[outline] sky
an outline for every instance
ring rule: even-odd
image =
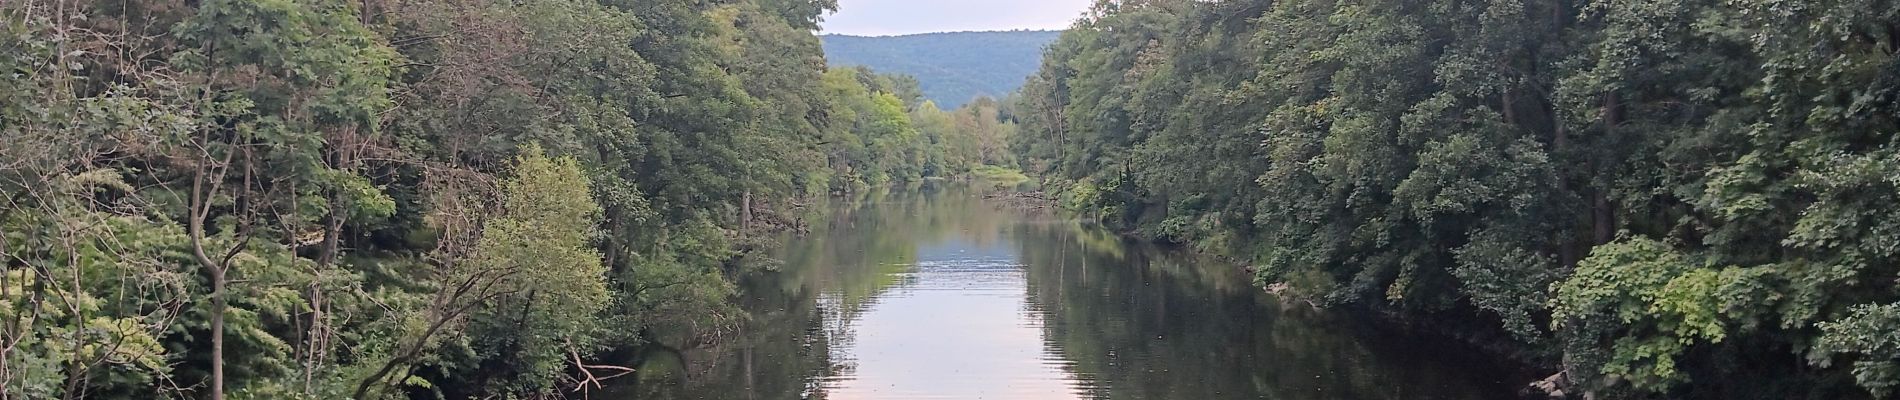
[[[839,12],[826,16],[822,33],[867,36],[879,36],[952,31],[987,31],[1024,29],[1047,30],[1064,29],[1092,4],[1092,0],[841,0]]]

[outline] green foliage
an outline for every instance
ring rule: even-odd
[[[1816,347],[1823,363],[1837,354],[1858,354],[1861,359],[1853,363],[1853,373],[1857,382],[1878,397],[1884,397],[1894,393],[1896,386],[1900,386],[1900,338],[1893,334],[1900,329],[1900,304],[1859,305],[1847,316],[1836,321],[1820,323],[1819,327],[1823,332]]]
[[[533,306],[572,320],[591,317],[607,303],[608,295],[603,278],[606,271],[600,263],[601,257],[590,245],[595,235],[591,227],[596,226],[600,210],[589,195],[589,184],[576,160],[569,158],[550,159],[538,146],[528,145],[516,159],[512,176],[502,182],[502,211],[486,223],[472,260],[467,264],[470,268],[516,270],[519,274],[511,275],[502,290],[522,293],[541,292]]]
[[[526,395],[549,391],[567,365],[569,350],[591,347],[604,336],[604,312],[611,300],[605,268],[597,248],[592,245],[600,210],[589,195],[589,182],[574,158],[548,158],[539,146],[530,144],[517,156],[511,176],[501,183],[502,210],[487,222],[470,259],[450,272],[451,276],[472,280],[491,280],[489,304],[470,317],[469,338],[464,344],[476,359],[464,361],[479,375],[493,377],[500,382],[487,382],[482,392]]]
[[[165,331],[150,328],[178,315],[151,302],[120,303],[111,296],[150,293],[154,302],[182,296],[195,285],[182,273],[152,268],[184,257],[176,246],[184,233],[176,227],[129,218],[81,214],[47,222],[88,226],[46,227],[21,230],[24,220],[9,221],[9,232],[27,233],[8,236],[6,248],[33,261],[32,269],[7,270],[0,296],[0,317],[13,322],[9,334],[21,334],[6,362],[24,374],[9,382],[13,394],[52,398],[64,395],[67,375],[77,372],[95,376],[117,392],[139,386],[153,379],[163,379],[174,374],[167,357],[173,352],[159,341]],[[54,254],[58,246],[46,239],[80,240],[70,254]],[[111,230],[119,241],[109,246],[92,230]]]
[[[1872,342],[1845,340],[1873,306],[1895,300],[1897,168],[1893,28],[1900,6],[1878,2],[1681,1],[1343,2],[1324,0],[1200,2],[1196,1],[1101,1],[1047,49],[1043,65],[1006,109],[1021,128],[1009,143],[1022,169],[1045,178],[1064,203],[1125,231],[1251,262],[1262,283],[1321,304],[1371,309],[1475,339],[1567,373],[1575,390],[1605,397],[1853,397],[1869,394],[1839,383],[1853,381],[1879,397],[1891,394],[1891,354]]]
[[[1614,338],[1614,355],[1603,367],[1603,372],[1645,390],[1662,391],[1686,379],[1676,360],[1688,347],[1703,343],[1720,343],[1743,323],[1762,313],[1779,297],[1763,281],[1769,272],[1763,269],[1719,268],[1677,252],[1662,243],[1644,238],[1597,246],[1570,277],[1553,288],[1552,316],[1558,327],[1582,337],[1600,336]]]
[[[999,144],[1009,133],[995,103],[958,111],[923,110],[917,80],[856,69],[827,70],[815,24],[838,4],[831,0],[540,0],[523,2],[210,0],[0,4],[0,190],[0,320],[0,371],[0,391],[24,398],[542,398],[598,387],[580,369],[612,376],[603,360],[651,341],[699,344],[727,336],[740,321],[734,278],[757,264],[775,229],[797,228],[799,207],[830,191],[967,174],[975,165],[1010,162]],[[927,131],[912,118],[936,118]]]
[[[1014,188],[1031,181],[1031,179],[1020,171],[1003,167],[988,165],[982,165],[975,168],[971,173],[980,181],[987,182],[996,187],[1009,188]]]
[[[973,168],[1006,163],[1011,160],[1003,145],[1014,132],[1014,123],[1001,120],[995,101],[980,99],[961,109],[950,111],[939,110],[933,102],[925,101],[907,109],[916,100],[899,97],[905,86],[903,76],[878,75],[866,68],[831,69],[823,76],[823,89],[832,100],[829,111],[834,125],[824,135],[826,162],[835,180],[829,189],[833,192],[860,192],[866,188],[894,184],[914,184],[926,178],[946,178],[969,175]]]

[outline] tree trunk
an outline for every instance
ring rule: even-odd
[[[310,289],[310,302],[312,306],[309,325],[306,333],[304,369],[304,390],[306,394],[314,394],[314,372],[320,367],[327,343],[327,324],[324,310],[325,304],[324,293],[320,285],[312,285]]]
[[[343,227],[348,217],[347,210],[340,208],[343,203],[342,194],[334,190],[329,190],[330,209],[325,217],[324,224],[323,241],[317,261],[318,267],[327,267],[333,264],[340,254],[340,245]],[[348,149],[339,148],[334,150],[331,156],[333,168],[346,171],[353,171],[354,167],[352,158]]]
[[[322,284],[311,285],[309,304],[311,310],[306,341],[302,344],[305,348],[304,371],[305,393],[314,393],[314,371],[320,367],[324,356],[327,352],[328,336],[327,316],[324,310],[325,302]],[[323,220],[322,242],[316,261],[316,267],[319,275],[328,270],[340,260],[343,229],[349,217],[348,208],[343,208],[344,202],[342,193],[332,189],[327,191],[329,209]],[[353,148],[347,146],[355,144],[356,137],[350,129],[330,134],[339,145],[330,151],[332,168],[345,171],[354,171],[355,163]],[[364,18],[367,19],[369,2],[364,0]]]
[[[1509,125],[1515,125],[1517,121],[1515,109],[1515,100],[1511,89],[1507,88],[1501,91],[1501,106],[1500,110],[1505,123]]]
[[[224,268],[216,267],[211,269],[213,290],[212,295],[212,312],[210,324],[212,353],[212,400],[224,400],[224,363],[222,355],[224,354],[224,329],[225,321],[224,316],[227,305],[225,295],[226,278]]]
[[[1615,230],[1614,223],[1613,206],[1604,191],[1598,191],[1594,196],[1593,212],[1594,238],[1594,244],[1602,244],[1607,243],[1614,239]]]
[[[603,252],[604,264],[612,274],[621,272],[619,265],[619,256],[621,245],[621,230],[616,218],[607,218],[605,225],[607,236],[604,246]]]
[[[15,325],[20,313],[14,313],[15,320],[0,323],[0,386],[12,382],[12,374],[10,365],[8,361],[10,350],[14,348],[14,342],[12,338],[24,336],[15,333]],[[0,273],[0,298],[12,298],[13,294],[10,290],[12,284],[9,273]],[[0,224],[0,260],[11,259],[8,241],[4,239],[7,235],[4,224]],[[5,219],[7,213],[17,206],[8,202],[9,208],[0,211],[0,219]],[[0,400],[11,400],[10,391],[0,389]],[[10,264],[0,264],[0,269],[10,265]]]
[[[200,160],[194,176],[188,210],[188,235],[195,260],[208,271],[213,288],[211,295],[212,306],[210,326],[212,346],[211,353],[211,400],[224,400],[224,386],[223,337],[225,302],[224,295],[226,274],[223,266],[211,259],[205,249],[204,240],[206,236],[204,225],[209,213],[208,194],[216,192],[219,185],[214,181],[207,191],[204,163],[209,162],[207,157]],[[222,179],[223,173],[219,173],[218,179]]]
[[[755,381],[754,360],[754,350],[752,346],[747,346],[742,352],[742,357],[744,369],[745,383],[745,390],[748,399],[757,399],[757,386]]]
[[[1606,243],[1614,239],[1614,206],[1608,198],[1609,189],[1606,182],[1605,187],[1598,188],[1593,194],[1593,202],[1592,206],[1595,244],[1601,244]],[[1620,104],[1615,92],[1603,94],[1603,103],[1602,107],[1604,136],[1606,141],[1617,141],[1617,130],[1620,123],[1619,110]],[[1600,176],[1605,175],[1609,166],[1598,164],[1591,170]]]
[[[1568,162],[1567,154],[1569,146],[1568,131],[1558,105],[1552,100],[1549,105],[1549,116],[1553,129],[1552,133],[1550,154],[1552,158],[1561,162]],[[1561,266],[1566,268],[1575,266],[1582,257],[1582,251],[1578,248],[1576,238],[1568,234],[1569,229],[1560,230],[1555,241],[1559,247],[1558,252]],[[1557,173],[1554,184],[1558,193],[1567,196],[1572,193],[1571,186],[1567,176],[1562,173]],[[1553,11],[1554,16],[1561,11]]]

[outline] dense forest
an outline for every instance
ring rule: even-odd
[[[999,171],[1014,162],[995,100],[946,111],[922,99],[915,80],[856,68],[828,69],[815,31],[821,15],[837,7],[832,0],[507,0],[20,0],[0,5],[0,272],[0,399],[139,398],[577,398],[628,372],[630,349],[660,340],[679,345],[718,341],[744,321],[734,305],[735,278],[771,268],[769,232],[802,229],[807,201],[831,194]]]
[[[882,71],[916,77],[926,98],[945,108],[956,108],[981,97],[1001,97],[1015,91],[1023,82],[1025,77],[1037,72],[1042,49],[1057,38],[1059,31],[994,31],[990,32],[952,32],[880,37],[869,37],[829,34],[821,36],[825,53],[832,65],[849,66],[866,66]]]
[[[1315,305],[1371,314],[1470,342],[1548,374],[1544,387],[1582,398],[1891,398],[1900,392],[1900,1],[1880,0],[1363,0],[1098,0],[1069,31],[860,38],[814,35],[836,0],[13,0],[0,3],[0,399],[153,398],[582,398],[633,372],[644,345],[695,346],[747,338],[739,281],[774,273],[778,233],[805,231],[824,198],[968,177],[1011,183],[1032,174],[1060,205],[1131,235],[1184,246],[1247,264],[1264,289]],[[1097,282],[1104,291],[1142,290],[1154,282],[1132,279]],[[1028,247],[1031,261],[1067,257]]]
[[[1889,398],[1900,384],[1900,109],[1900,2],[1863,0],[1563,1],[1103,0],[1047,50],[1043,66],[1007,109],[1023,129],[1011,144],[1027,171],[1045,176],[1061,202],[1122,230],[1247,262],[1268,289],[1322,305],[1365,310],[1472,340],[1552,371],[1564,390],[1588,398]]]

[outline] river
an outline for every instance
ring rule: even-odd
[[[831,205],[829,213],[817,213],[809,233],[787,239],[776,271],[752,275],[740,282],[751,321],[738,333],[716,345],[684,350],[649,351],[637,374],[593,398],[624,399],[1508,399],[1524,381],[1521,375],[1454,342],[1405,334],[1366,320],[1275,298],[1253,285],[1246,273],[1233,266],[1125,240],[1104,231],[1046,213],[1003,209],[969,190],[955,188],[871,195]]]

